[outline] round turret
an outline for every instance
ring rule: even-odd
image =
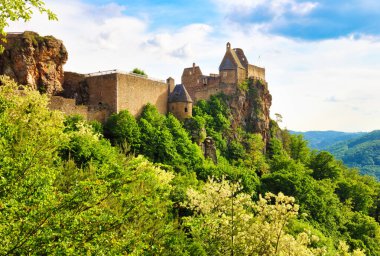
[[[168,102],[169,112],[173,114],[177,119],[181,120],[192,117],[192,108],[193,102],[191,98],[184,85],[183,84],[179,84],[177,85],[176,85],[173,91],[169,96]]]

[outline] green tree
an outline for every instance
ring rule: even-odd
[[[334,158],[331,154],[325,151],[321,151],[323,152],[313,153],[310,158],[310,162],[308,165],[309,168],[313,170],[312,176],[316,179],[319,180],[329,178],[334,180],[336,179],[341,175],[342,171],[339,167],[336,160]]]
[[[307,163],[309,159],[309,157],[310,151],[307,145],[307,141],[303,139],[303,136],[301,135],[291,135],[290,142],[290,156],[295,160],[301,161],[303,163]]]
[[[184,218],[185,224],[189,228],[193,242],[207,255],[318,255],[323,253],[323,249],[314,249],[308,248],[311,239],[319,239],[315,237],[311,238],[305,233],[302,233],[296,238],[286,233],[286,227],[291,219],[296,218],[298,211],[298,205],[294,204],[294,198],[287,197],[282,194],[276,195],[270,193],[263,197],[256,203],[252,202],[251,198],[248,194],[240,193],[241,188],[239,184],[234,183],[230,183],[223,179],[219,183],[211,178],[205,185],[198,190],[192,189],[187,190],[188,199],[184,205],[193,211],[195,215]]]
[[[0,220],[0,254],[19,254],[21,248],[33,247],[33,243],[44,225],[56,212],[59,205],[56,195],[56,189],[52,186],[59,171],[57,164],[60,160],[58,156],[58,147],[66,142],[66,137],[63,133],[63,115],[57,112],[52,112],[47,109],[48,100],[46,96],[42,96],[37,92],[26,88],[22,91],[18,90],[18,86],[12,81],[4,77],[0,77],[1,84],[0,91]]]
[[[180,156],[177,151],[173,136],[170,131],[166,126],[165,121],[165,117],[159,113],[155,107],[151,104],[147,104],[144,108],[142,113],[139,118],[138,123],[140,128],[141,134],[141,143],[145,146],[142,147],[140,152],[146,156],[152,161],[160,163],[169,164],[174,163],[180,160]]]
[[[169,114],[165,120],[165,124],[168,129],[173,137],[176,150],[181,157],[181,161],[173,164],[178,166],[182,165],[186,166],[190,169],[194,170],[203,165],[204,158],[200,147],[192,142],[189,135],[182,125],[180,121],[171,114]]]
[[[132,73],[144,76],[148,76],[147,75],[144,70],[136,68],[135,67],[132,71]]]
[[[136,158],[122,156],[118,150],[96,133],[88,123],[80,121],[76,123],[76,127],[65,131],[63,114],[47,110],[48,98],[26,88],[20,91],[18,85],[1,76],[0,100],[0,255],[56,255],[91,254],[114,255],[122,254],[137,255],[178,255],[178,251],[183,250],[183,234],[171,217],[172,203],[169,197],[172,190],[170,183],[174,175],[158,168],[142,157]]]
[[[140,146],[140,130],[136,120],[129,112],[128,110],[123,110],[118,113],[112,114],[107,121],[104,126],[104,133],[105,137],[110,139],[114,144],[119,146],[124,147],[130,146],[132,150],[138,150]],[[125,147],[124,150],[129,151]]]

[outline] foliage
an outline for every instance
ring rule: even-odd
[[[144,70],[138,69],[139,68],[134,68],[132,71],[132,73],[144,76],[148,76],[147,75]]]
[[[9,25],[8,22],[11,21],[23,20],[24,22],[28,21],[32,18],[33,10],[37,10],[38,12],[47,14],[49,20],[57,20],[57,16],[50,10],[46,8],[44,2],[41,0],[0,0],[0,34],[4,36],[6,35],[4,29]],[[4,47],[0,45],[0,53],[4,51]]]
[[[170,165],[178,172],[187,172],[187,170],[196,170],[204,161],[203,155],[199,147],[192,142],[189,135],[178,120],[174,116],[170,115],[167,117],[161,115],[154,106],[148,104],[144,109],[138,121],[141,133],[141,143],[145,146],[141,148],[140,152],[146,156],[152,161]]]
[[[199,191],[191,188],[188,191],[188,201],[184,204],[193,211],[195,215],[185,218],[185,225],[189,227],[192,239],[202,250],[207,255],[322,255],[323,249],[313,249],[308,247],[312,240],[319,239],[316,237],[310,237],[305,233],[301,233],[296,238],[286,233],[286,227],[291,219],[296,218],[298,211],[298,205],[294,204],[294,198],[284,196],[283,194],[276,195],[269,193],[264,197],[260,197],[260,199],[257,203],[253,203],[249,195],[239,192],[241,188],[238,183],[230,183],[223,179],[219,183],[211,178]]]
[[[373,131],[369,133],[345,133],[328,131],[330,132],[307,132],[303,134],[310,143],[312,147],[321,150],[325,150],[330,152],[337,158],[342,160],[346,165],[360,169],[361,173],[371,175],[377,177],[378,181],[380,178],[380,160],[379,156],[380,148],[380,131]]]
[[[104,133],[105,137],[110,139],[114,145],[118,145],[122,147],[126,151],[128,151],[126,147],[130,146],[129,150],[139,150],[140,144],[140,129],[134,117],[130,114],[128,110],[123,110],[118,113],[112,114],[108,119],[104,127]]]
[[[151,105],[147,105],[137,120],[126,111],[112,116],[105,126],[105,137],[101,134],[102,126],[98,123],[88,122],[78,115],[65,117],[60,113],[47,110],[48,99],[1,76],[0,99],[0,238],[0,255],[70,255],[74,254],[125,255],[357,255],[380,255],[380,184],[373,178],[360,175],[357,170],[347,168],[329,153],[310,151],[301,136],[294,136],[282,130],[272,120],[271,139],[267,153],[263,152],[264,144],[260,135],[250,133],[238,127],[232,129],[229,122],[229,110],[222,96],[214,97],[208,102],[200,102],[196,115],[184,125],[172,115],[163,116]],[[204,158],[199,145],[206,132],[218,141],[218,164]],[[126,145],[132,145],[137,157],[128,153]],[[195,134],[185,128],[196,129]]]
[[[82,121],[77,122],[74,129],[67,129],[64,125],[63,117],[60,113],[48,111],[47,98],[27,89],[19,91],[17,86],[9,80],[2,78],[3,83],[11,85],[0,87],[0,132],[1,136],[0,151],[0,175],[1,179],[0,190],[0,254],[14,254],[18,255],[35,254],[105,254],[109,255],[122,254],[140,255],[145,254],[169,254],[176,249],[172,237],[181,237],[175,223],[169,216],[172,203],[169,198],[173,175],[158,168],[141,157],[128,159],[119,154],[116,148],[111,147],[110,143],[94,133],[90,125]],[[65,121],[66,125],[72,122]]]

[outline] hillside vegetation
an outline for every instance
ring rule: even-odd
[[[332,145],[327,148],[325,148],[337,157],[337,158],[342,160],[346,165],[360,169],[361,173],[375,176],[380,181],[380,131],[374,131],[354,139],[343,141]]]
[[[325,150],[333,154],[336,158],[342,160],[346,166],[358,168],[362,174],[375,176],[380,181],[380,131],[375,131],[368,133],[347,133],[331,131],[322,132],[314,131],[301,133],[299,132],[291,132],[295,134],[302,134],[312,148],[320,150]]]
[[[305,140],[309,141],[309,146],[314,149],[321,150],[325,150],[329,148],[331,146],[337,143],[350,140],[355,139],[362,136],[366,134],[365,132],[349,133],[350,132],[328,131],[311,131],[303,132],[289,131],[293,134],[302,134]]]
[[[163,116],[152,106],[148,104],[137,120],[125,110],[113,115],[103,127],[98,122],[87,122],[78,116],[64,117],[61,113],[48,110],[48,98],[26,88],[20,91],[18,86],[2,76],[0,94],[0,255],[246,255],[380,255],[380,185],[373,177],[359,175],[357,171],[345,167],[328,152],[311,152],[303,138],[280,130],[275,122],[271,122],[271,138],[267,151],[260,135],[247,132],[241,128],[231,129],[230,110],[223,95],[215,96],[208,101],[201,101],[194,108],[194,117],[182,123],[171,115]],[[210,135],[216,142],[218,163],[205,159],[199,145]]]

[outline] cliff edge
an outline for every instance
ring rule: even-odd
[[[252,79],[252,78],[238,86],[236,93],[231,96],[228,101],[232,113],[232,127],[235,131],[239,127],[243,127],[247,131],[255,133],[260,133],[266,145],[268,145],[270,138],[270,117],[269,115],[272,102],[272,97],[268,89],[267,82],[259,79]]]
[[[5,50],[0,56],[0,73],[8,76],[12,78],[17,82],[24,85],[30,85],[34,89],[38,90],[42,93],[46,93],[52,95],[59,93],[63,90],[62,86],[64,78],[63,66],[66,62],[68,58],[68,54],[62,41],[50,36],[43,37],[34,32],[27,31],[23,33],[10,33],[7,35],[6,42],[3,43]]]

